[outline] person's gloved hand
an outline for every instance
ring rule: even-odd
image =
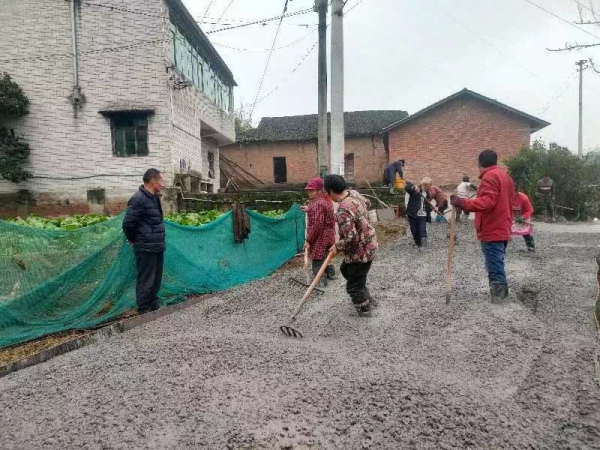
[[[522,224],[524,221],[525,220],[521,217],[517,217],[515,221],[516,221],[516,223]]]
[[[461,208],[462,209],[464,203],[464,199],[458,196],[451,196],[450,203],[455,207]]]

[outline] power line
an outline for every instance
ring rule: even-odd
[[[527,67],[522,64],[517,60],[513,58],[501,49],[482,36],[470,27],[442,8],[440,6],[438,2],[438,9],[442,13],[477,39],[503,56],[536,78],[540,78],[540,76],[532,71]]]
[[[210,0],[210,1],[204,12],[202,17],[198,23],[200,25],[201,25],[203,21],[206,17],[211,7],[214,2],[214,0]]]
[[[219,17],[216,21],[216,22],[220,22],[221,20],[225,15],[231,6],[234,2],[236,0],[230,0],[229,2],[222,12]]]
[[[291,78],[292,75],[296,72],[318,45],[318,39],[304,55],[290,73],[274,88],[265,95],[259,99],[255,102],[256,104],[261,102],[272,95],[276,91]]]
[[[313,12],[313,8],[308,8],[291,13],[284,14],[265,19],[258,20],[237,25],[209,31],[205,32],[205,34],[210,34],[228,30],[240,28],[258,24],[260,24],[280,20],[284,19],[282,18],[292,17],[309,13],[309,12]],[[279,30],[280,25],[278,25]]]
[[[595,38],[596,39],[600,40],[600,37],[599,37],[585,29],[580,27],[566,19],[546,9],[541,6],[530,0],[523,0],[544,12],[575,28]]]
[[[290,79],[292,76],[308,58],[314,50],[318,45],[318,40],[313,44],[299,61],[289,74],[277,84],[275,88],[274,88],[265,95],[259,99],[255,102],[256,104],[261,102],[269,97]],[[345,16],[346,15],[365,0],[359,0],[356,4],[345,12]],[[328,28],[331,25],[327,23],[326,27]],[[328,3],[331,4],[331,2]]]
[[[163,18],[165,16],[156,14],[152,14],[138,10],[136,10],[120,7],[84,1],[79,2],[84,5],[93,7],[102,8],[108,9],[112,11],[129,13],[149,17]],[[77,1],[75,0],[69,0],[72,1]]]
[[[108,47],[79,52],[76,54],[80,55],[97,54],[115,52],[154,44],[167,42],[171,41],[170,37],[165,39],[160,39],[145,41],[140,41],[122,46]],[[72,57],[74,54],[70,53],[57,53],[40,56],[17,58],[2,60],[0,62],[5,63],[31,61],[43,61],[56,58]]]
[[[281,28],[281,24],[286,13],[288,6],[289,0],[285,0],[282,16],[281,14],[280,19],[279,25],[276,31],[270,51],[267,58],[263,72],[259,85],[255,98],[254,102],[251,108],[249,115],[250,120],[251,120],[257,101],[261,91],[268,68],[271,58],[275,48],[277,38],[279,34]]]
[[[577,71],[572,71],[569,75],[565,81],[560,85],[538,114],[541,115],[545,113],[555,101],[560,99],[566,92],[571,86],[573,80],[577,74]]]
[[[223,44],[215,42],[211,42],[213,45],[237,51],[244,52],[258,52],[269,51],[269,48],[258,49],[246,48],[242,48],[230,46]],[[315,28],[297,39],[289,43],[275,48],[275,51],[282,50],[291,47],[311,35],[314,34],[317,29]]]

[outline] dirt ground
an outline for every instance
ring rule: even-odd
[[[381,303],[372,317],[357,318],[340,280],[329,286],[325,295],[314,297],[298,318],[297,327],[306,337],[300,341],[284,337],[279,331],[304,292],[288,282],[289,270],[219,295],[201,304],[90,346],[0,379],[0,449],[95,449],[327,449],[574,448],[600,448],[600,390],[594,379],[594,361],[599,347],[593,323],[593,307],[596,294],[596,255],[600,242],[600,226],[577,231],[541,224],[536,233],[538,252],[527,254],[522,238],[511,243],[507,255],[511,303],[503,306],[491,305],[480,251],[470,225],[460,229],[455,261],[455,287],[451,305],[445,305],[446,226],[437,223],[430,234],[431,246],[422,252],[414,248],[408,236],[389,243],[380,252],[370,274],[370,287]]]

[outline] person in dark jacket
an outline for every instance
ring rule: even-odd
[[[425,200],[426,193],[421,187],[410,182],[407,181],[405,189],[409,197],[406,211],[412,236],[417,247],[421,247],[426,243],[427,237],[426,225],[428,215],[430,218],[431,207]]]
[[[128,206],[122,226],[125,236],[133,247],[135,254],[137,270],[136,297],[137,309],[140,314],[156,310],[160,307],[158,293],[161,286],[165,246],[165,230],[159,194],[165,185],[165,176],[156,169],[152,168],[147,170],[143,177],[143,184],[128,202]]]
[[[396,175],[397,173],[403,179],[403,170],[405,163],[404,159],[401,159],[391,164],[385,169],[384,174],[386,185],[390,188],[390,192],[392,193],[394,192]]]
[[[453,206],[458,207],[467,212],[475,212],[475,226],[478,240],[481,241],[481,246],[485,261],[485,266],[487,270],[492,302],[500,302],[508,297],[508,287],[504,260],[506,248],[511,235],[514,194],[514,183],[510,176],[501,168],[497,164],[497,155],[495,151],[489,149],[481,152],[479,158],[480,178],[481,182],[477,192],[477,197],[473,199],[467,199],[456,196],[452,197],[451,202]]]

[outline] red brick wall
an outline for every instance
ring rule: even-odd
[[[436,185],[459,184],[464,172],[476,181],[479,174],[477,161],[478,153],[487,148],[493,148],[498,152],[500,162],[517,153],[521,147],[530,145],[529,125],[527,121],[494,106],[475,99],[462,99],[458,98],[449,102],[415,120],[389,132],[389,143],[390,161],[406,159],[406,179],[416,181],[425,176],[431,177]]]
[[[267,142],[244,144],[234,144],[220,148],[221,154],[251,173],[266,183],[274,183],[273,162],[273,157],[286,157],[288,183],[302,183],[313,177],[318,175],[317,162],[317,149],[316,142],[306,141],[298,142]],[[345,153],[354,153],[354,178],[356,182],[364,182],[364,176],[371,182],[379,182],[382,178],[382,173],[388,159],[381,136],[372,137],[347,138],[345,144]]]

